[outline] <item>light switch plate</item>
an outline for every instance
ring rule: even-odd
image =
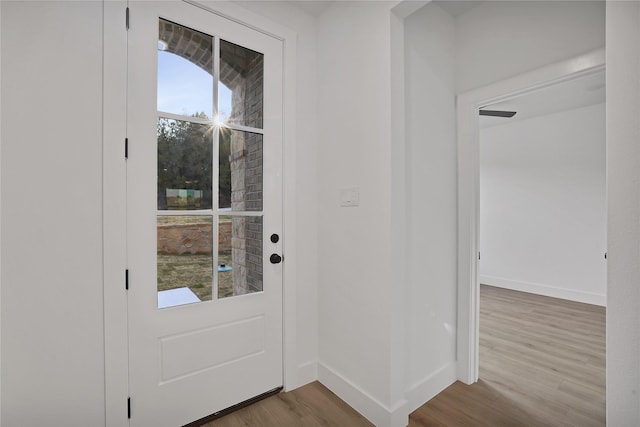
[[[360,189],[356,187],[352,188],[340,189],[340,207],[354,207],[359,206],[360,198]]]

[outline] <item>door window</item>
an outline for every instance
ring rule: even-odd
[[[263,93],[264,55],[260,53],[164,19],[159,19],[157,85],[157,273],[158,307],[163,308],[262,291],[263,133]]]

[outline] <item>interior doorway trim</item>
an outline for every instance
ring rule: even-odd
[[[570,59],[559,62],[498,82],[457,95],[458,167],[458,281],[457,322],[458,326],[457,341],[457,379],[467,384],[472,384],[478,380],[479,368],[479,291],[477,270],[479,245],[479,132],[478,109],[482,106],[498,102],[578,77],[598,72],[605,68],[605,50],[602,48]]]

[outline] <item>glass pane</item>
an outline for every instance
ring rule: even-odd
[[[157,190],[158,210],[189,210],[212,209],[212,132],[208,126],[182,121],[160,118],[158,122],[157,136],[158,140],[158,169]]]
[[[158,81],[157,110],[177,114],[207,118],[213,118],[213,37],[168,21],[160,19],[159,24],[158,57]]]
[[[219,122],[224,123],[230,123],[230,117],[232,109],[232,91],[226,86],[222,82],[218,82],[218,102]]]
[[[220,40],[220,64],[219,109],[220,121],[227,123],[243,125],[262,129],[263,123],[263,73],[264,55],[235,44],[222,40]]]
[[[263,207],[263,136],[259,134],[232,130],[225,128],[221,128],[219,150],[219,208],[235,211],[261,211]]]
[[[204,301],[212,299],[213,265],[213,253],[212,216],[157,216],[157,274],[158,308],[163,308]]]
[[[233,296],[234,292],[233,287],[233,281],[232,250],[232,220],[230,216],[219,216],[218,243],[218,297],[221,298]]]
[[[219,216],[219,234],[220,242],[218,246],[219,253],[218,272],[218,298],[241,295],[256,292],[261,292],[263,288],[262,267],[262,217],[253,217]]]

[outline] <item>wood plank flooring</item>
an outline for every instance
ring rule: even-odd
[[[480,382],[470,386],[457,382],[411,414],[410,426],[575,426],[584,427],[605,425],[605,308],[482,285],[481,291],[480,334]]]
[[[365,427],[373,427],[370,422],[321,384],[317,382],[313,382],[290,392],[280,393],[204,425],[208,427],[318,427],[322,426]]]
[[[409,427],[437,426],[458,427],[466,426],[509,427],[576,426],[585,427],[605,425],[605,308],[491,287],[482,285],[481,289],[480,356],[480,382],[470,386],[457,382],[411,414]],[[287,393],[281,393],[207,424],[207,427],[302,427],[329,426],[348,427],[373,426],[368,421],[322,385],[316,382]]]

